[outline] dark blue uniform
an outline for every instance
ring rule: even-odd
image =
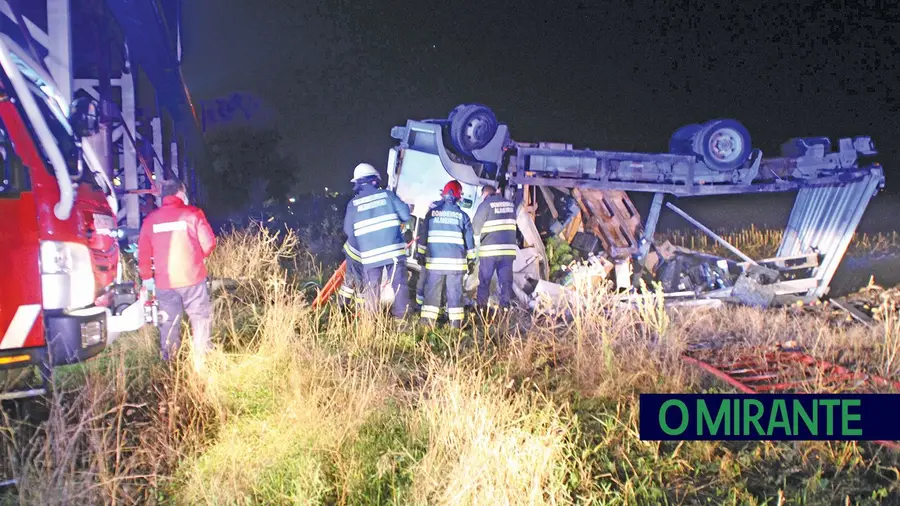
[[[386,271],[395,295],[392,313],[397,318],[403,317],[407,311],[409,295],[406,280],[406,244],[402,236],[401,226],[410,219],[409,207],[392,192],[368,184],[363,186],[356,197],[348,203],[344,226],[344,231],[348,238],[352,237],[356,242],[366,287],[366,299],[371,310],[376,310],[380,297],[381,275]]]
[[[363,303],[364,287],[364,274],[358,249],[353,246],[353,238],[348,238],[343,247],[346,267],[342,284],[338,292],[339,302],[346,307]]]
[[[499,285],[499,306],[508,307],[512,298],[513,266],[517,251],[516,222],[515,203],[495,194],[487,197],[477,209],[473,222],[475,232],[480,238],[478,251],[479,265],[479,281],[476,298],[478,306],[485,307],[488,303],[491,279],[496,271]]]
[[[440,311],[441,298],[446,288],[446,299],[447,313],[451,326],[460,327],[464,316],[464,308],[462,303],[463,289],[463,277],[475,255],[474,237],[470,219],[458,206],[452,196],[448,196],[427,213],[418,239],[417,254],[425,256],[425,272],[424,303],[421,309],[421,316],[424,322],[434,323]]]
[[[357,244],[354,236],[348,236],[342,248],[345,258],[345,272],[342,284],[338,292],[338,299],[340,304],[345,307],[364,303],[364,284],[365,277]],[[353,189],[354,198],[357,196],[364,185],[355,182]]]
[[[420,309],[424,303],[425,283],[425,269],[424,262],[421,262],[421,269],[418,276],[417,281],[415,301],[416,306]],[[439,200],[434,202],[429,205],[429,209],[433,209],[443,201]],[[421,249],[421,258],[424,260],[425,250]],[[424,217],[423,220],[423,225],[420,226],[424,228]],[[415,255],[419,257],[420,255]]]

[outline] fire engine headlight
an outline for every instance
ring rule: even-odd
[[[72,270],[72,266],[74,262],[73,255],[73,249],[71,243],[51,241],[43,241],[40,248],[41,258],[40,257],[42,274],[67,274]]]
[[[54,241],[42,241],[40,249],[43,301],[45,309],[65,309],[86,307],[94,303],[95,285],[91,255],[87,246],[78,243]]]

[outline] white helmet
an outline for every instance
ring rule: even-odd
[[[355,167],[353,174],[353,179],[351,179],[351,182],[356,182],[364,178],[373,176],[380,179],[380,176],[378,172],[371,164],[365,163],[361,163]]]

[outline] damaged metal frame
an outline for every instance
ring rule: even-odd
[[[733,262],[677,248],[676,255],[701,256],[719,264],[718,274],[732,281],[719,289],[696,289],[698,297],[715,298],[764,307],[799,301],[809,302],[827,295],[830,283],[870,200],[884,185],[883,169],[877,164],[861,167],[857,166],[857,154],[874,154],[874,148],[869,138],[841,139],[840,153],[804,152],[795,157],[765,160],[758,150],[745,166],[730,173],[720,172],[713,174],[721,182],[717,184],[706,181],[713,172],[690,170],[676,182],[666,164],[685,163],[691,157],[533,147],[518,148],[515,166],[510,166],[509,181],[514,184],[574,189],[573,193],[593,190],[603,194],[630,191],[653,192],[654,197],[633,258],[636,266],[645,267],[649,255],[659,254],[660,246],[652,242],[666,195],[693,196],[798,191],[776,258],[755,261],[670,202],[666,206],[733,253],[742,262]],[[676,283],[670,283],[665,292],[681,291]],[[653,171],[639,172],[652,159]],[[749,181],[737,184],[724,182],[729,179]],[[641,181],[653,178],[662,180],[657,182]]]
[[[442,120],[408,120],[405,127],[395,127],[390,135],[399,142],[388,154],[388,186],[414,208],[414,215],[421,216],[448,178],[463,183],[462,209],[472,215],[480,202],[481,188],[488,185],[505,189],[507,198],[517,193],[521,206],[517,221],[525,242],[514,264],[517,296],[527,295],[526,285],[549,279],[549,264],[535,217],[541,195],[553,220],[549,231],[582,252],[602,250],[612,263],[618,288],[629,289],[644,274],[661,283],[667,297],[693,292],[693,297],[763,306],[800,301],[811,302],[827,294],[829,285],[870,200],[884,184],[883,169],[877,164],[861,165],[858,157],[877,154],[870,137],[841,138],[834,153],[829,138],[793,138],[781,146],[781,157],[765,158],[759,149],[751,149],[749,133],[735,120],[722,119],[682,127],[670,138],[669,153],[638,153],[576,149],[564,143],[524,143],[511,140],[508,125],[498,123],[491,109],[479,104],[462,104]],[[746,194],[797,191],[796,199],[775,258],[753,260],[671,203],[665,205],[740,258],[735,261],[652,241],[666,196],[687,197]],[[626,192],[653,192],[653,201],[644,224]],[[569,196],[568,209],[559,209],[554,202],[555,191]]]

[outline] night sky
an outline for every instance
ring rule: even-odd
[[[754,146],[775,157],[782,142],[797,136],[873,135],[892,191],[900,185],[892,181],[900,152],[900,1],[823,2],[701,1],[422,2],[347,0],[324,2],[309,0],[192,0],[185,3],[185,76],[195,98],[209,99],[237,91],[253,92],[275,110],[287,145],[297,157],[305,188],[345,188],[354,164],[367,160],[383,170],[392,141],[389,130],[409,118],[444,117],[457,103],[480,102],[491,106],[516,140],[568,142],[588,148],[666,152],[670,134],[681,125],[722,117],[734,117],[748,126]]]

